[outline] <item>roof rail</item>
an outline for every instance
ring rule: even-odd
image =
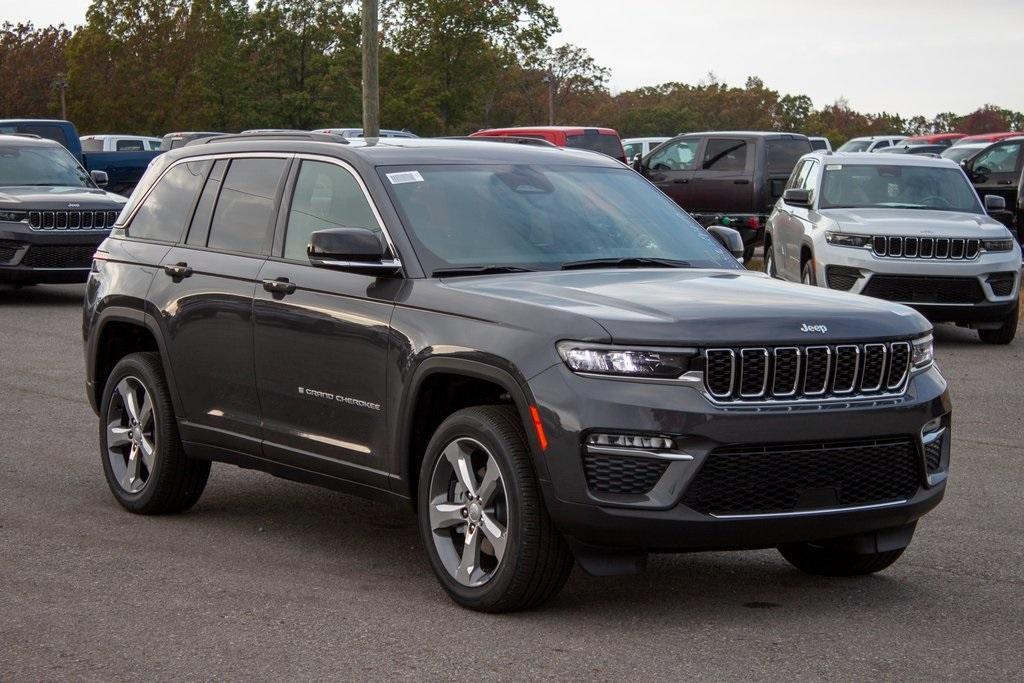
[[[307,132],[255,132],[251,133],[218,135],[196,139],[188,142],[185,146],[190,146],[224,142],[252,140],[305,140],[319,142],[330,142],[342,144],[349,144],[348,140],[342,136],[334,134]]]
[[[8,135],[33,139],[42,139],[41,135],[36,134],[26,133],[19,133],[9,133]]]

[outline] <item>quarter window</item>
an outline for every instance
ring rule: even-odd
[[[268,240],[275,216],[275,200],[286,164],[284,159],[241,158],[232,160],[222,185],[210,228],[209,247],[226,251],[254,254],[262,254]]]
[[[742,140],[720,139],[709,139],[705,151],[703,165],[703,170],[733,172],[745,170],[747,157],[747,143]]]
[[[197,194],[210,164],[209,160],[178,164],[169,170],[156,184],[139,208],[127,229],[128,235],[134,238],[147,239],[169,242],[179,241]]]
[[[343,227],[355,227],[366,228],[379,232],[380,228],[364,193],[353,175],[345,169],[335,164],[315,161],[303,161],[296,183],[290,210],[283,257],[298,260],[307,260],[306,248],[311,234],[319,230]]]

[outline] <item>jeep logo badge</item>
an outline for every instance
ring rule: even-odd
[[[829,329],[824,325],[809,325],[805,323],[801,325],[800,330],[805,333],[809,333],[813,332],[825,334]]]
[[[77,203],[69,203],[68,206],[69,209],[74,208],[79,208],[81,204]]]

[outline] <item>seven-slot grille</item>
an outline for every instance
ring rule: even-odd
[[[872,251],[878,257],[964,260],[977,258],[980,250],[980,240],[973,238],[943,238],[929,237],[875,236],[872,240]]]
[[[717,401],[766,401],[891,395],[902,392],[909,374],[911,346],[908,342],[772,347],[715,348],[704,351],[705,370],[704,381],[707,392]]]
[[[29,211],[28,220],[31,229],[38,230],[91,230],[108,229],[115,223],[120,211],[88,210],[47,210],[45,211]]]

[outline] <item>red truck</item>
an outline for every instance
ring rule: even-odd
[[[626,158],[619,134],[614,129],[594,127],[548,126],[518,127],[487,129],[474,132],[470,137],[522,137],[543,139],[557,146],[601,152],[626,164]]]

